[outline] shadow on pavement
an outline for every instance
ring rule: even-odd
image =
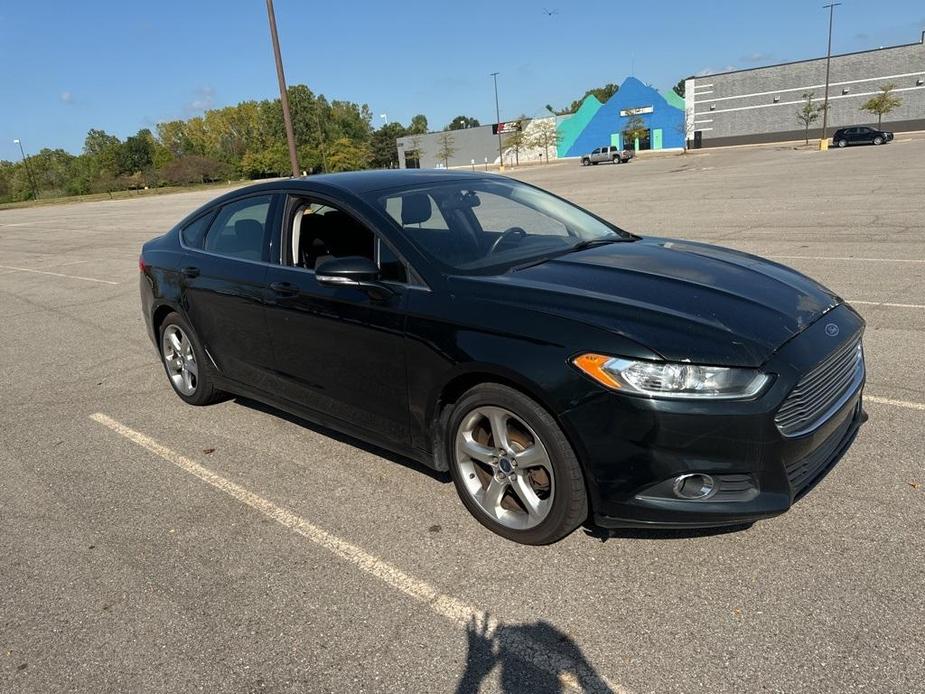
[[[482,623],[472,620],[467,626],[468,651],[465,670],[456,689],[456,694],[475,694],[495,668],[500,668],[500,690],[506,694],[554,694],[575,691],[614,693],[612,689],[587,660],[577,644],[554,626],[543,621],[520,625],[493,624],[486,618]]]

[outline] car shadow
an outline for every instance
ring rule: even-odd
[[[467,626],[467,658],[464,672],[457,685],[456,694],[476,694],[494,670],[499,667],[500,690],[506,694],[557,694],[568,691],[576,691],[613,693],[613,689],[596,671],[573,640],[548,622],[541,621],[525,624],[496,624],[484,614],[481,620],[473,617]]]
[[[435,480],[444,483],[452,482],[449,473],[435,470],[412,459],[368,443],[362,440],[291,414],[258,401],[241,396],[237,396],[233,399],[233,403],[267,414],[274,416],[297,425],[305,429],[359,449],[426,475]]]

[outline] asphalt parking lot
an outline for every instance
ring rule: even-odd
[[[925,138],[900,135],[892,145],[823,152],[785,147],[741,148],[583,168],[568,162],[513,173],[569,198],[637,233],[704,240],[771,257],[818,278],[853,303],[867,320],[868,422],[844,460],[786,515],[732,533],[576,532],[550,547],[521,547],[490,534],[468,515],[446,477],[241,398],[206,408],[188,408],[173,394],[145,332],[138,301],[137,258],[141,244],[217,193],[208,192],[0,212],[0,691],[551,692],[576,688],[620,692],[925,692],[925,241]]]

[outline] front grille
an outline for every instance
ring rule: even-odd
[[[810,432],[822,424],[839,409],[860,384],[864,373],[863,351],[859,337],[837,350],[802,378],[789,394],[775,416],[775,423],[783,435],[790,437],[799,436]]]
[[[856,408],[851,416],[846,416],[844,421],[838,427],[823,443],[805,457],[791,463],[786,466],[787,475],[795,497],[800,496],[834,461],[834,457],[843,446],[845,437],[853,423],[858,410]]]

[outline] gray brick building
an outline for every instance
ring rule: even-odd
[[[705,147],[749,143],[803,139],[803,127],[795,116],[804,103],[803,93],[814,92],[814,102],[820,103],[824,100],[826,62],[825,57],[759,68],[722,73],[687,79],[685,87],[685,108],[689,138]],[[861,105],[888,83],[895,84],[894,94],[902,99],[902,105],[883,118],[883,127],[894,131],[925,130],[925,31],[916,43],[832,56],[829,95],[829,137],[834,128],[851,125],[876,125],[876,116],[859,110]],[[810,137],[819,137],[821,133],[821,118],[810,128]]]

